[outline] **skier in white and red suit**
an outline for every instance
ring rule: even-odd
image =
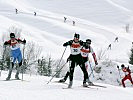
[[[84,60],[84,62],[87,70],[88,68],[88,62],[89,58],[88,60],[89,54],[90,53],[91,53],[93,57],[95,64],[95,65],[99,65],[98,64],[95,53],[93,50],[94,49],[90,46],[91,44],[91,40],[89,39],[88,38],[81,49],[81,54]]]
[[[10,39],[11,40],[5,41],[4,45],[9,45],[11,49],[11,54],[12,62],[11,60],[12,63],[9,69],[8,78],[7,76],[6,80],[10,80],[13,68],[16,61],[17,60],[18,60],[19,66],[17,69],[17,71],[15,77],[17,79],[19,79],[19,75],[20,67],[22,64],[22,56],[20,48],[20,43],[25,44],[26,44],[26,40],[24,39],[23,41],[20,39],[15,38],[15,34],[14,33],[10,33]]]
[[[131,69],[130,71],[129,67],[125,67],[125,65],[123,64],[121,65],[122,69],[122,70],[125,74],[124,78],[122,79],[122,83],[123,87],[126,87],[124,81],[128,80],[126,79],[130,80],[130,81],[133,85],[133,83],[131,75]]]

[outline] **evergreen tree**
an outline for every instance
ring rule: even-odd
[[[52,72],[52,67],[51,69],[52,65],[52,61],[53,62],[51,58],[52,57],[49,57],[48,62],[47,72],[47,76],[51,76]]]
[[[39,62],[38,64],[39,68],[38,66],[38,72],[40,75],[47,76],[47,70],[46,66],[47,68],[47,63],[45,59],[43,59],[43,56],[42,58]]]
[[[133,46],[131,49],[131,54],[129,59],[129,63],[133,65]]]

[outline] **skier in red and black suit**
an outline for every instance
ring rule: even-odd
[[[130,80],[133,85],[133,82],[131,76],[131,69],[130,71],[129,67],[125,67],[124,63],[123,65],[122,63],[121,68],[122,66],[122,70],[125,74],[125,76],[122,80],[122,84],[124,88],[125,86],[124,80],[125,82],[128,78]]]
[[[82,58],[80,50],[83,45],[83,41],[79,40],[79,36],[80,38],[79,34],[76,34],[75,32],[74,39],[67,42],[62,45],[65,46],[70,46],[71,52],[70,57],[69,55],[69,59],[71,62],[70,71],[69,78],[70,76],[70,81],[68,87],[69,88],[71,88],[73,83],[73,76],[75,65],[75,64],[80,66],[80,67],[82,70],[84,74],[84,77],[83,86],[87,86],[86,82],[88,82],[88,74],[86,69],[85,66],[83,59],[83,56]]]

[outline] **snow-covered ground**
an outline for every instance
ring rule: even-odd
[[[74,32],[78,33],[83,41],[89,38],[92,40],[92,46],[98,57],[99,52],[101,49],[105,52],[107,60],[112,62],[113,65],[108,66],[104,63],[108,63],[105,61],[103,62],[99,61],[99,67],[103,67],[100,74],[94,73],[96,77],[101,77],[105,79],[104,83],[118,85],[117,80],[119,76],[116,66],[117,64],[120,65],[124,63],[128,64],[130,50],[132,46],[133,32],[133,11],[133,0],[0,0],[0,39],[5,34],[9,33],[8,30],[11,27],[16,27],[22,30],[22,39],[26,38],[27,42],[33,41],[37,45],[35,46],[41,47],[43,51],[41,55],[44,56],[51,55],[52,58],[59,60],[65,48],[61,45],[65,42],[73,38]],[[118,99],[125,100],[123,99],[131,100],[132,94],[132,89],[131,87],[124,89],[121,87],[104,84],[100,81],[91,77],[91,80],[97,84],[105,85],[108,88],[91,89],[81,88],[80,86],[82,83],[82,76],[80,68],[76,68],[73,89],[65,90],[61,88],[68,86],[64,84],[58,84],[54,83],[46,84],[46,83],[50,78],[46,77],[34,76],[31,77],[25,74],[25,82],[17,81],[2,81],[7,77],[7,72],[3,72],[0,78],[0,90],[1,88],[0,96],[0,100],[40,100],[44,99],[51,100],[66,100],[70,99],[79,100],[85,99],[83,100],[114,100]],[[69,55],[70,51],[68,47],[63,58],[66,59]],[[129,23],[129,33],[126,33],[125,27]],[[112,50],[107,50],[109,44],[112,44]],[[117,36],[119,38],[119,42],[113,42]],[[3,42],[0,40],[0,50],[1,52]],[[64,17],[68,17],[66,23],[64,23]],[[18,10],[18,14],[15,14],[15,8],[19,9]],[[75,26],[72,25],[72,21],[76,21]],[[34,12],[36,12],[38,16],[34,16]],[[129,82],[128,86],[131,86]]]
[[[24,81],[18,80],[4,81],[6,77],[7,73],[8,72],[3,72],[2,75],[2,77],[0,77],[0,91],[1,89],[0,96],[0,100],[44,100],[42,99],[49,100],[119,100],[117,99],[124,100],[132,100],[132,98],[133,92],[132,94],[133,88],[126,88],[105,84],[95,83],[104,86],[108,87],[106,88],[99,87],[85,88],[81,87],[82,83],[83,82],[74,80],[73,88],[71,89],[62,89],[68,86],[66,85],[68,84],[57,83],[53,82],[58,80],[60,79],[56,79],[52,80],[52,82],[48,84],[47,83],[50,78],[50,77],[35,76],[25,75],[24,76]],[[12,76],[13,79],[14,75],[14,73]],[[66,83],[68,83],[67,81]]]

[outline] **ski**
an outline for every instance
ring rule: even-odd
[[[98,88],[94,88],[89,86],[84,87],[83,85],[80,87],[92,89],[97,89],[98,91]]]
[[[18,79],[11,79],[9,80],[2,80],[5,81],[21,81],[30,82],[30,81]]]
[[[74,89],[72,88],[64,87],[61,89]]]
[[[56,81],[53,82],[56,83],[60,83],[68,85],[68,83]]]
[[[94,87],[92,86],[96,87],[107,88],[106,86],[99,85],[93,84],[95,85],[89,85],[91,88],[91,86]]]
[[[98,88],[89,87],[89,86],[86,87],[82,86],[78,86],[79,89],[82,88],[94,89],[98,90]],[[72,88],[64,87],[61,89],[74,89],[78,87]]]

